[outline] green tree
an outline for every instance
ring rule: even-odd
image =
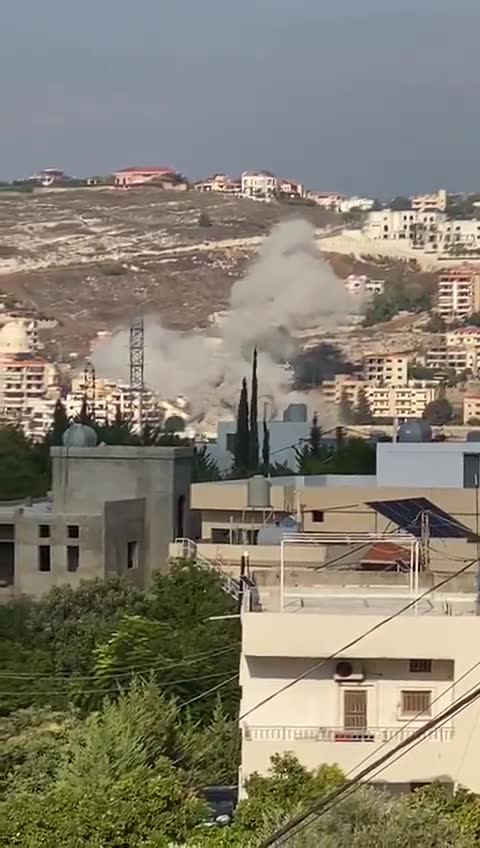
[[[192,467],[192,482],[197,482],[216,481],[221,479],[221,477],[218,465],[213,458],[209,455],[207,445],[203,445],[199,448],[194,446],[193,462]]]
[[[250,452],[249,406],[248,403],[248,391],[246,378],[242,382],[242,387],[238,405],[237,418],[237,425],[235,441],[235,445],[233,469],[236,475],[244,475],[248,474],[251,453]]]
[[[354,423],[361,424],[368,424],[373,421],[373,417],[367,395],[365,389],[360,388],[357,395],[357,402],[354,411]]]
[[[185,428],[185,420],[181,416],[177,415],[173,415],[165,420],[164,425],[164,432],[169,434],[183,432]]]
[[[49,487],[49,475],[42,462],[39,450],[24,434],[20,429],[13,426],[8,426],[0,429],[0,500],[9,500],[20,499],[31,496],[36,498],[45,494]]]
[[[341,392],[340,399],[338,407],[338,415],[340,423],[344,425],[352,424],[355,418],[353,406],[351,401],[347,393],[345,387]]]
[[[453,409],[449,401],[445,397],[437,399],[428,403],[425,408],[422,417],[432,425],[437,426],[441,426],[447,424],[452,419],[453,413]]]
[[[322,434],[321,429],[318,422],[318,416],[317,412],[314,412],[310,432],[309,445],[310,457],[319,457],[321,453],[321,438]]]
[[[425,332],[440,334],[444,333],[446,329],[446,325],[445,321],[442,316],[438,313],[433,313],[428,321],[424,327]]]
[[[253,354],[251,393],[249,430],[249,468],[250,472],[254,473],[258,470],[259,456],[258,423],[258,390],[257,367],[257,350],[255,347]]]

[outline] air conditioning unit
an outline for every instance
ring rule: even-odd
[[[334,679],[338,682],[352,682],[364,680],[365,675],[361,666],[358,662],[354,662],[347,660],[341,660],[336,663],[334,675]]]

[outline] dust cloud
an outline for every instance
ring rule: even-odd
[[[247,273],[233,285],[228,310],[222,325],[214,330],[179,333],[164,329],[155,317],[145,318],[145,384],[171,401],[180,396],[188,399],[192,422],[216,421],[236,409],[242,377],[250,375],[253,347],[258,347],[259,402],[268,402],[270,417],[301,396],[291,389],[292,374],[287,364],[299,348],[295,336],[298,331],[313,328],[333,330],[352,310],[352,299],[314,244],[315,229],[302,219],[278,224],[263,244]],[[94,349],[92,359],[99,376],[127,381],[129,329],[121,329],[109,340],[99,343]]]

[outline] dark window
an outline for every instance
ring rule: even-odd
[[[79,537],[79,526],[77,525],[68,525],[67,528],[67,532],[68,538],[74,539],[78,539]]]
[[[185,495],[182,494],[178,497],[177,504],[176,536],[178,538],[184,537],[184,531]]]
[[[322,511],[315,510],[313,511],[312,512],[312,522],[320,523],[324,521],[324,512]]]
[[[412,673],[432,673],[432,659],[411,659],[409,662],[409,671]]]
[[[226,448],[229,452],[233,454],[235,452],[236,440],[236,433],[227,433],[226,436]]]
[[[480,454],[469,454],[465,453],[463,456],[463,484],[464,488],[478,488],[480,481]]]
[[[0,524],[0,540],[10,541],[14,540],[15,536],[15,524]]]
[[[127,541],[127,568],[129,569],[138,568],[138,541]]]
[[[49,538],[50,536],[50,525],[46,524],[43,524],[39,525],[39,537],[42,538]]]
[[[48,572],[51,570],[51,566],[50,545],[40,545],[38,549],[38,565],[39,571],[44,572]]]
[[[77,571],[79,566],[79,548],[76,544],[75,546],[67,546],[67,571],[71,573]]]
[[[221,544],[228,544],[230,540],[230,532],[228,529],[220,528],[211,528],[211,539],[212,543]]]

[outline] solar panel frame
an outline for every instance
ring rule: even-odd
[[[417,498],[395,499],[389,501],[377,501],[365,502],[368,506],[417,538],[422,536],[422,514],[428,514],[429,534],[431,538],[456,539],[464,538],[470,541],[480,541],[479,537],[473,531],[426,498],[421,497]]]

